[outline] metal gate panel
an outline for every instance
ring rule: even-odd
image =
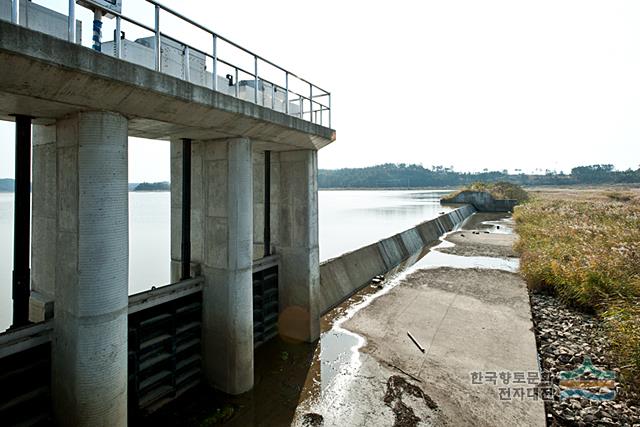
[[[202,293],[199,286],[185,295],[178,292],[175,299],[163,298],[167,301],[137,310],[129,315],[129,405],[131,411],[151,412],[201,382],[201,335]]]
[[[52,419],[51,402],[51,347],[50,338],[51,322],[41,324],[28,326],[21,329],[0,334],[0,424],[8,426],[18,425],[23,426],[49,425]]]
[[[254,347],[258,347],[278,335],[278,317],[279,313],[278,294],[278,264],[253,272],[253,304],[254,326]]]

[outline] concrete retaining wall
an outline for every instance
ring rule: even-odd
[[[420,224],[415,227],[380,241],[345,254],[339,257],[325,261],[320,266],[320,293],[319,298],[320,312],[324,313],[347,298],[368,283],[377,275],[384,274],[398,266],[412,256],[420,253],[424,248],[438,243],[439,237],[459,224],[476,211],[472,205],[465,205],[445,214]]]
[[[517,203],[517,200],[509,199],[494,199],[490,193],[481,191],[462,191],[454,197],[450,199],[442,199],[440,203],[447,204],[470,204],[474,206],[477,211],[484,212],[511,212]]]

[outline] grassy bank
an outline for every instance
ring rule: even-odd
[[[464,191],[481,191],[490,193],[494,199],[514,199],[520,202],[527,201],[529,197],[527,192],[519,185],[508,182],[476,182],[443,197],[442,200],[449,200],[454,198],[458,194]]]
[[[527,204],[517,207],[514,215],[520,239],[516,248],[521,255],[521,271],[531,289],[553,292],[567,304],[598,313],[606,321],[612,351],[618,365],[629,380],[640,386],[640,199],[637,192],[597,190],[578,194],[548,193],[539,195]]]

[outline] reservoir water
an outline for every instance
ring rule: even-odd
[[[319,224],[320,260],[326,260],[395,234],[436,216],[442,212],[449,212],[451,208],[441,206],[438,199],[449,190],[364,191],[319,191]],[[129,272],[130,280],[129,293],[132,294],[169,283],[170,235],[170,194],[166,192],[154,193],[133,192],[129,194],[130,250]],[[0,193],[0,332],[10,325],[12,313],[11,288],[13,249],[13,193]]]

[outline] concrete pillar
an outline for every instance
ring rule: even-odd
[[[56,422],[61,425],[78,426],[124,426],[127,422],[127,322],[128,288],[128,182],[127,119],[119,114],[88,111],[57,122],[57,243],[54,329],[52,355],[52,392]]]
[[[253,198],[252,155],[251,143],[246,137],[226,140],[204,141],[192,141],[192,227],[191,248],[192,264],[200,264],[205,281],[203,296],[203,365],[206,378],[211,385],[229,394],[239,394],[250,390],[253,385],[253,302],[252,287],[253,219],[252,202]],[[178,276],[180,262],[181,222],[181,141],[172,141],[172,221],[172,275],[175,280]]]
[[[57,191],[56,174],[56,124],[52,125],[33,125],[32,184],[32,232],[31,255],[31,291],[29,309],[29,321],[34,322],[39,322],[53,318],[53,302],[55,294],[56,242],[56,195]]]
[[[313,341],[319,338],[320,329],[318,300],[319,290],[318,204],[317,181],[317,151],[309,150],[280,152],[279,241],[276,250],[280,257],[279,300],[280,306],[279,333],[283,336],[302,341]]]

